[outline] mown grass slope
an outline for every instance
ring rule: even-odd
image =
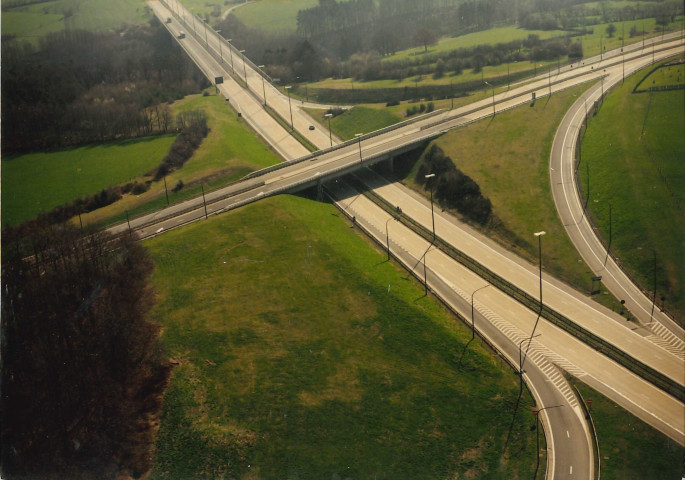
[[[460,478],[531,479],[535,461],[534,420],[529,408],[520,409],[507,452],[502,452],[518,391],[517,376],[495,355],[484,348],[479,340],[464,348],[471,336],[470,331],[430,297],[423,297],[423,288],[351,229],[332,206],[290,196],[277,196],[145,242],[158,266],[153,279],[159,299],[153,317],[164,326],[163,344],[177,365],[165,404],[152,479],[248,478],[350,478],[373,479]]]
[[[657,305],[663,304],[661,297],[665,297],[666,307],[681,319],[685,317],[685,243],[685,162],[685,90],[661,91],[650,93],[631,93],[635,85],[651,71],[650,67],[627,79],[625,83],[607,96],[597,115],[592,118],[582,144],[582,159],[579,168],[581,186],[586,194],[588,166],[590,177],[589,209],[605,240],[609,240],[609,209],[611,204],[612,216],[612,248],[625,267],[646,291],[653,291],[654,251],[657,256]],[[662,74],[658,71],[648,77],[643,86],[650,87],[652,75],[658,80]]]

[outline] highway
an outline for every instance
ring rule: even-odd
[[[555,135],[550,157],[550,177],[551,189],[558,212],[568,234],[580,254],[595,275],[602,277],[602,282],[616,298],[625,300],[626,308],[638,318],[655,341],[662,341],[665,347],[677,352],[678,356],[685,361],[685,335],[682,329],[670,318],[657,308],[652,309],[653,299],[638,288],[617,264],[614,258],[607,254],[607,247],[596,235],[586,215],[578,187],[576,174],[577,140],[588,111],[592,111],[594,102],[601,100],[602,93],[623,80],[623,72],[614,68],[609,70],[602,85],[598,84],[585,92],[576,101],[564,117]],[[624,73],[627,77],[637,68],[631,67]]]
[[[543,334],[533,341],[525,369],[531,390],[537,391],[539,385],[555,385],[554,391],[563,395],[565,381],[559,383],[559,368],[574,374],[683,444],[683,408],[682,404],[543,320],[536,331]],[[438,115],[324,154],[314,160],[307,160],[248,180],[242,185],[231,186],[237,193],[218,202],[208,197],[208,215],[284,191],[292,191],[293,187],[360,164],[358,146],[365,160],[421,138],[430,138],[444,130],[493,113],[490,99],[467,107]],[[580,322],[590,316],[590,326],[645,363],[649,363],[681,383],[684,376],[678,355],[637,332],[630,330],[612,314],[566,286],[545,276],[545,303],[556,309],[566,309],[569,317]],[[492,286],[480,292],[476,304],[478,313],[490,321],[477,325],[478,331],[492,342],[516,366],[518,362],[518,344],[530,335],[537,316]],[[556,451],[564,452],[564,460],[557,454],[550,455],[550,470],[556,478],[588,478],[592,455],[588,450],[587,435],[579,433],[571,435],[571,431],[586,432],[585,422],[579,418],[579,426],[574,429],[572,418],[566,418],[556,425],[554,418],[559,415],[580,416],[570,397],[566,397],[567,407],[548,409],[542,415],[543,422],[550,431]],[[248,94],[234,81],[228,80],[219,88],[256,131],[288,160],[307,155],[305,149],[263,110],[263,100],[254,91],[261,80],[250,67],[233,58],[236,71],[243,67],[253,90]],[[476,234],[447,215],[440,213],[436,219],[436,232],[464,250],[463,239],[469,239],[476,258],[483,263],[490,262],[500,274],[512,276],[512,282],[535,293],[538,287],[537,269]],[[484,283],[437,250],[430,250],[426,256],[428,283],[435,294],[445,290],[470,292]],[[529,101],[531,90],[539,92],[537,97],[587,80],[579,74],[599,76],[591,65],[559,72],[554,79],[545,77],[532,84],[496,96],[498,110]],[[425,201],[397,184],[388,184],[369,171],[360,177],[368,184],[377,185],[374,191],[421,223],[431,225],[430,208]],[[187,210],[183,216],[176,218],[171,210],[156,212],[155,217],[170,216],[166,221],[149,225],[140,230],[143,236],[157,234],[178,224],[204,216],[202,198],[175,207]],[[379,230],[391,218],[362,195],[346,211],[354,211],[361,224],[368,224],[368,231]],[[391,233],[393,253],[399,260],[406,251],[412,267],[426,249],[419,237],[413,238],[406,232]],[[189,35],[180,42],[211,79],[223,66],[204,51],[203,46]],[[317,127],[312,134],[307,128],[311,121],[293,104],[293,119],[297,129],[320,148],[330,146],[328,133]],[[289,118],[287,97],[266,89],[266,101],[285,118]],[[565,429],[557,425],[571,425],[567,438],[574,438],[576,447],[558,448],[563,434],[552,433]],[[660,48],[659,57],[682,49],[682,41]],[[455,303],[454,309],[468,319],[470,309],[464,310],[464,295]],[[160,19],[170,16],[160,3],[150,2]],[[636,51],[627,61],[631,67],[645,61]],[[557,405],[541,393],[538,400],[543,407]],[[151,218],[133,219],[132,228],[148,224]],[[343,201],[350,192],[331,191]],[[545,381],[534,382],[534,371],[543,376]],[[495,328],[501,337],[489,332],[485,328]],[[390,221],[392,232],[401,225]],[[120,231],[127,229],[125,224],[114,228]],[[212,192],[217,197],[231,192]],[[464,232],[453,238],[456,231]],[[170,29],[179,27],[172,23]]]

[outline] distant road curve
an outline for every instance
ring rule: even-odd
[[[609,69],[602,84],[598,84],[584,92],[565,115],[555,135],[550,156],[550,175],[551,189],[557,210],[564,226],[575,247],[596,276],[601,276],[603,285],[617,298],[625,301],[626,307],[657,337],[681,351],[685,348],[685,334],[680,326],[657,308],[652,311],[652,300],[632,281],[607,252],[606,248],[593,229],[584,210],[583,204],[577,184],[575,165],[577,142],[586,114],[608,89],[622,81],[624,75],[620,69]],[[627,68],[625,74],[627,76],[651,64],[651,62],[642,65]]]

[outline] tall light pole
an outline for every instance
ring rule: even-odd
[[[363,163],[362,153],[361,146],[361,142],[362,136],[365,134],[361,133],[357,133],[356,132],[355,137],[358,138],[359,151],[360,161],[360,165],[364,164]]]
[[[432,219],[433,235],[433,239],[434,243],[436,239],[435,226],[434,213],[433,200],[433,183],[431,180],[431,185],[430,189],[431,195],[430,197],[431,201],[431,211]],[[424,176],[427,181],[435,177],[435,174],[431,173],[433,174],[428,174]]]
[[[332,114],[329,113],[324,115],[325,116],[323,117],[328,119],[329,133],[330,145],[332,149],[333,144],[332,143],[332,137],[331,122]]]
[[[265,67],[265,65],[259,65],[258,67],[261,71],[262,81],[263,89],[263,93],[264,105],[266,108],[267,104],[266,98],[265,87],[264,72],[263,70]]]
[[[221,30],[216,30],[217,35],[218,39],[219,48],[220,52],[221,63],[223,63],[222,48],[222,37],[220,34]]]
[[[493,114],[493,118],[495,115],[495,91],[494,86],[489,83],[490,82],[485,81],[484,83],[492,88],[492,98]]]
[[[227,42],[229,49],[231,64],[231,69],[232,73],[235,73],[233,63],[232,49],[233,49],[230,42],[233,40],[231,39],[227,39]]]
[[[533,339],[541,335],[542,334],[538,334],[527,338],[525,338],[519,342],[519,365],[520,387],[520,393],[522,393],[523,388],[523,384],[522,377],[524,372],[523,368],[525,361],[527,357],[527,352]],[[526,358],[522,354],[522,344],[527,341],[528,343],[528,347],[526,351]]]
[[[190,10],[192,14],[193,18],[193,30],[195,35],[196,35],[195,18],[195,14],[192,7]]]
[[[293,119],[290,94],[290,88],[291,90],[292,86],[285,86],[285,90],[287,91],[288,95],[289,106],[290,112],[291,126],[291,130],[294,130],[294,126]]]
[[[391,216],[386,222],[385,226],[386,234],[387,257],[388,262],[390,259],[390,251],[389,238],[388,225],[389,221],[393,220],[398,220],[397,216],[396,218]]]
[[[239,53],[241,53],[243,57],[244,74],[244,78],[247,90],[249,90],[249,86],[247,82],[246,67],[246,63],[245,50],[243,49],[244,50],[239,50]]]
[[[541,238],[547,233],[544,231],[540,231],[533,234],[538,238],[539,244],[539,277],[540,297],[540,310],[542,310],[542,269]]]
[[[474,306],[474,297],[475,293],[490,286],[490,284],[486,284],[486,285],[479,288],[474,291],[471,296],[471,306],[472,328],[472,340],[475,339],[475,327]]]
[[[551,75],[552,65],[550,65],[550,67],[548,71],[548,77],[549,93],[550,98],[552,93],[551,90]]]
[[[540,460],[539,455],[540,448],[539,443],[539,415],[542,411],[547,409],[563,407],[565,405],[557,405],[551,406],[541,408],[537,410],[533,410],[533,413],[536,417],[536,449],[537,453],[536,474],[539,467]]]
[[[208,44],[207,27],[207,22],[208,21],[204,20],[203,21],[205,32],[205,41],[207,48],[209,48]]]

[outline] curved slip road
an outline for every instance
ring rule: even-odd
[[[653,301],[633,283],[607,252],[606,247],[598,237],[588,220],[577,183],[575,158],[578,138],[587,113],[595,102],[601,100],[602,93],[623,80],[623,70],[618,65],[607,69],[603,85],[597,84],[581,95],[564,117],[555,136],[550,157],[550,184],[556,207],[564,227],[576,248],[595,275],[602,276],[602,282],[615,297],[626,301],[626,306],[664,347],[675,353],[681,360],[685,361],[685,332],[671,319],[657,308],[652,311]],[[639,62],[632,62],[625,72],[626,76],[651,64],[653,60],[649,57]],[[669,52],[682,54],[685,50],[681,49]],[[664,58],[667,53],[662,53],[655,58]]]

